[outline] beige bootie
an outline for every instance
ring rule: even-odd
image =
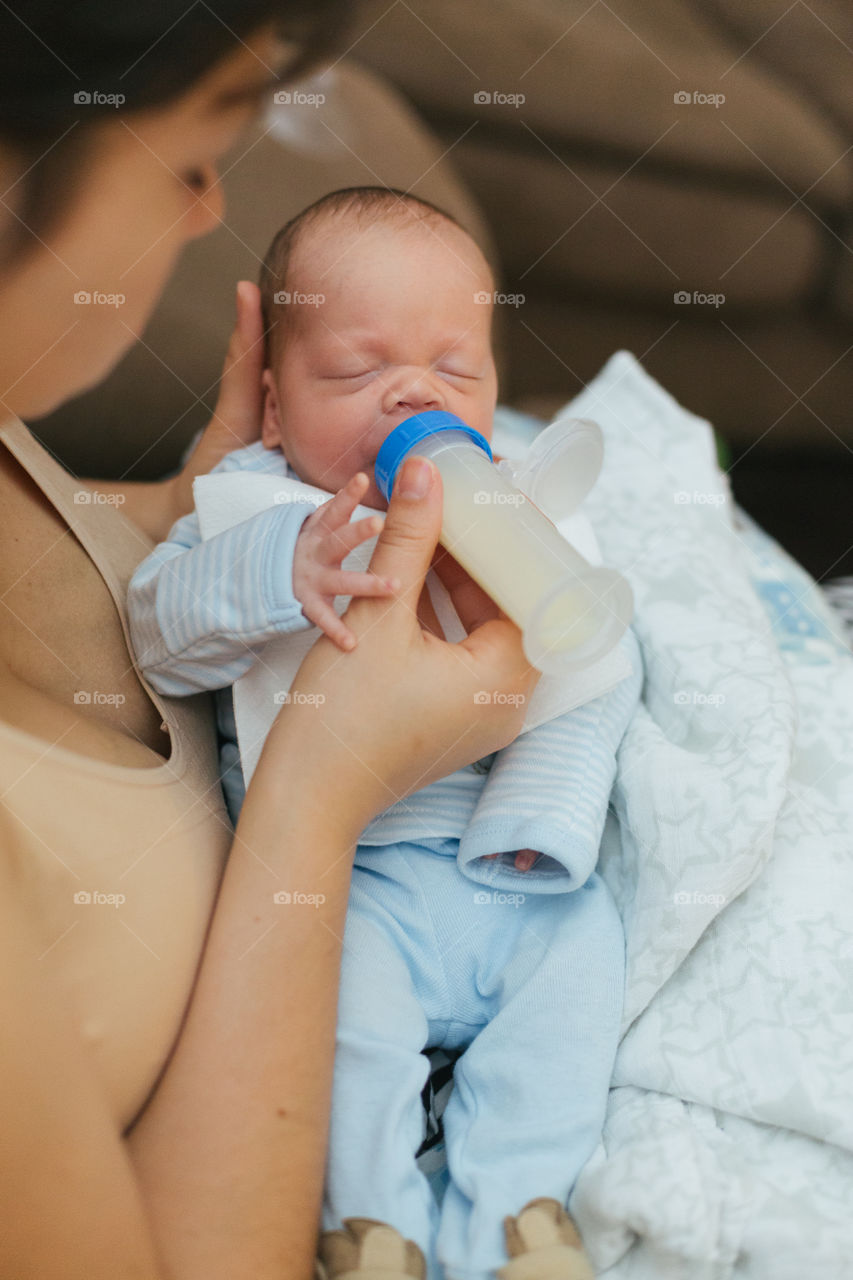
[[[508,1255],[512,1260],[497,1273],[501,1280],[595,1280],[595,1275],[572,1220],[556,1199],[542,1197],[529,1202],[516,1217],[507,1216],[503,1221]]]
[[[426,1262],[420,1249],[412,1240],[405,1240],[393,1227],[375,1220],[364,1218],[349,1218],[344,1220],[343,1229],[324,1232],[320,1238],[315,1280],[426,1280]]]

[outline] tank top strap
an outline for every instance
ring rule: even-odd
[[[13,418],[0,425],[0,440],[59,514],[92,561],[103,580],[114,603],[123,633],[128,656],[155,707],[159,708],[173,741],[173,754],[167,768],[193,786],[201,786],[212,808],[223,807],[219,791],[212,701],[206,693],[178,699],[159,695],[145,680],[133,657],[127,607],[127,586],[137,566],[153,548],[154,543],[140,528],[122,515],[115,502],[105,501],[111,495],[97,495],[53,458],[19,419]]]
[[[127,636],[126,594],[129,581],[135,569],[154,545],[145,533],[122,515],[115,495],[96,494],[55,460],[19,419],[10,419],[0,426],[0,439],[52,505],[87,552],[110,590]]]

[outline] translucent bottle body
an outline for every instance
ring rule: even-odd
[[[546,516],[494,466],[487,453],[462,429],[443,427],[421,437],[398,455],[400,460],[411,453],[430,458],[442,476],[444,499],[441,542],[505,613],[521,628],[526,656],[542,672],[554,674],[586,667],[614,647],[631,618],[632,598],[627,582],[612,570],[592,566],[566,540]]]

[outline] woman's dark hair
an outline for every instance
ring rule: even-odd
[[[14,184],[18,240],[5,250],[15,252],[35,236],[43,237],[68,202],[70,183],[84,158],[94,124],[116,113],[115,95],[122,95],[125,112],[164,105],[188,91],[197,80],[256,30],[272,25],[297,49],[286,78],[295,79],[337,48],[351,4],[344,0],[178,0],[14,0],[0,6],[0,142],[17,156],[22,177]]]

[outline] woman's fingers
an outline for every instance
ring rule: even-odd
[[[540,672],[532,666],[523,651],[520,629],[505,616],[501,615],[479,625],[465,638],[459,642],[458,648],[467,650],[473,662],[484,674],[488,671],[491,683],[483,683],[481,687],[485,689],[501,690],[511,687],[523,697],[518,705],[523,706],[529,698],[540,676]]]
[[[448,592],[454,607],[466,631],[471,632],[487,620],[504,616],[499,608],[483,589],[479,586],[445,548],[439,546],[433,559],[432,567]]]
[[[397,478],[387,513],[369,566],[372,573],[382,580],[399,579],[398,600],[407,607],[400,614],[407,616],[415,628],[418,598],[439,536],[442,510],[442,489],[440,476],[434,466],[425,458],[415,457],[406,460]],[[354,600],[346,616],[354,624],[363,608],[376,608]]]

